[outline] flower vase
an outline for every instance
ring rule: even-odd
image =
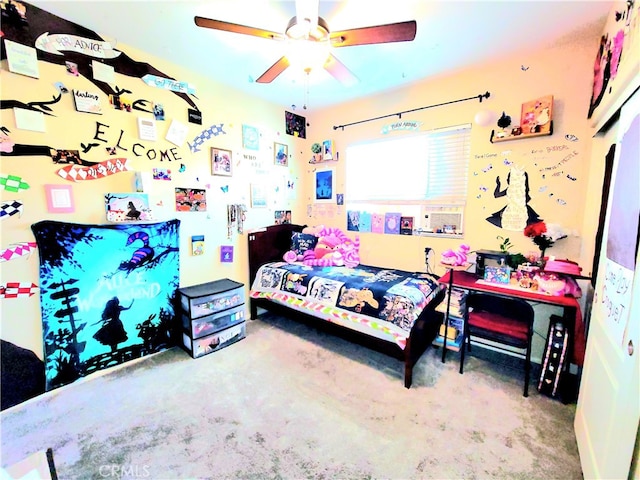
[[[545,255],[546,249],[542,248],[540,250],[540,260],[539,258],[540,269],[543,270],[545,266]]]

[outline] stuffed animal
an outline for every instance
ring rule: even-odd
[[[289,263],[300,261],[309,266],[345,266],[351,268],[355,267],[360,263],[359,252],[359,237],[356,236],[355,240],[351,240],[341,229],[330,227],[323,227],[314,232],[318,239],[315,247],[306,251],[301,255],[297,255],[296,252],[290,251],[284,254],[283,259]]]
[[[447,250],[442,253],[441,263],[446,265],[457,266],[465,265],[468,261],[467,257],[470,250],[469,245],[465,244],[461,244],[458,250],[454,252],[451,248]]]

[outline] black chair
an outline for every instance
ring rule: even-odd
[[[523,396],[527,398],[531,367],[531,348],[533,332],[534,311],[530,304],[520,299],[499,297],[494,295],[479,293],[469,293],[466,299],[467,315],[464,327],[460,360],[460,373],[463,373],[465,353],[465,345],[470,352],[472,338],[475,343],[489,345],[495,349],[512,352],[514,351],[500,346],[507,346],[522,350],[521,358],[525,359],[525,379]]]

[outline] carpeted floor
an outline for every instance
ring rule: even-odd
[[[52,447],[59,479],[147,478],[152,479],[516,479],[583,479],[572,425],[576,407],[539,394],[532,383],[529,399],[522,396],[521,371],[497,367],[475,356],[467,359],[464,376],[458,373],[458,354],[451,354],[448,362],[442,365],[438,351],[429,348],[414,369],[414,385],[408,390],[403,387],[401,362],[289,320],[270,315],[248,323],[247,339],[196,361],[176,348],[82,381],[1,412],[2,466],[13,464],[35,452]]]

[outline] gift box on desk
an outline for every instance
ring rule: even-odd
[[[490,282],[494,283],[507,284],[510,282],[511,272],[511,268],[507,266],[486,266],[484,270],[484,280]]]

